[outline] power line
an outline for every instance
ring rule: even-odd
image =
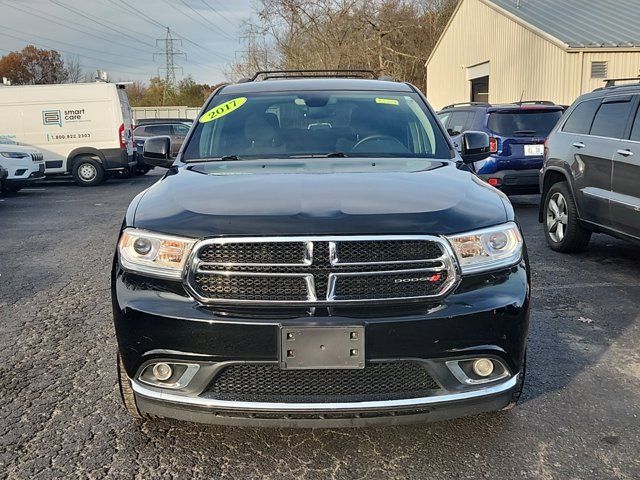
[[[209,30],[213,30],[215,33],[220,34],[220,32],[214,30],[208,25],[192,15],[189,14],[189,12],[179,8],[174,2],[167,0],[163,0],[165,3],[173,8],[177,11],[191,20],[196,22],[201,26]],[[189,9],[194,10],[187,3],[181,0],[183,4],[187,6]],[[224,37],[224,31],[223,34]]]
[[[207,0],[201,0],[202,3],[215,13],[217,14],[228,22],[231,23],[233,23],[233,21],[232,21],[209,3]]]
[[[65,50],[55,48],[51,46],[40,43],[33,42],[27,39],[6,33],[0,31],[0,35],[22,41],[43,48],[56,50],[56,51],[96,61],[103,63],[114,65],[122,67],[129,68],[131,65],[126,65],[114,62],[107,61],[102,59]],[[130,75],[137,75],[129,72],[120,71],[118,72]]]
[[[122,0],[118,0],[119,4],[114,0],[107,0],[111,3],[129,13],[133,13],[138,15],[141,19],[154,26],[164,29],[167,27],[159,22],[155,20],[142,11]]]
[[[222,35],[230,40],[235,40],[231,35],[217,25],[212,22],[198,11],[195,9],[184,0],[179,1],[201,18],[208,24],[216,31]]]
[[[47,13],[46,17],[37,13],[32,10],[25,10],[23,6],[19,6],[0,0],[0,4],[16,9],[28,15],[37,17],[47,21],[61,26],[90,36],[99,39],[109,42],[113,44],[122,46],[127,48],[131,48],[131,44],[125,44],[113,39],[113,34],[110,38],[98,35],[95,31],[89,31],[83,30],[74,25],[67,25],[68,21],[57,16]],[[153,53],[151,50],[139,50],[142,52]]]
[[[145,42],[127,33],[107,24],[103,23],[100,18],[89,14],[86,14],[79,10],[73,7],[71,7],[62,3],[57,0],[49,0],[50,2],[63,8],[77,15],[87,19],[91,21],[115,32],[126,37],[131,39],[144,45],[153,47],[153,45]]]
[[[43,39],[47,41],[52,41],[52,42],[70,46],[74,48],[79,48],[83,50],[89,51],[105,55],[109,55],[119,57],[117,58],[122,58],[122,56],[118,54],[106,52],[99,50],[93,49],[86,47],[78,47],[77,45],[43,36],[31,33],[30,36],[37,37]],[[13,29],[0,24],[1,29],[7,30],[18,33],[23,33],[19,30]]]
[[[147,14],[124,0],[107,0],[111,3],[119,7],[124,11],[130,13],[139,14],[143,20],[152,25],[162,28],[163,30],[167,27]],[[173,30],[172,32],[174,36],[178,37],[212,55],[226,61],[229,59],[214,52],[210,52],[210,50],[200,44]],[[186,60],[192,63],[196,64],[198,63],[188,59]]]

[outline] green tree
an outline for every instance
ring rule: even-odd
[[[200,107],[206,100],[210,94],[217,86],[196,83],[191,76],[190,75],[178,82],[176,86],[168,89],[165,97],[165,89],[166,85],[164,79],[157,77],[151,78],[148,85],[138,82],[126,87],[130,103],[133,107],[162,106],[179,106]]]

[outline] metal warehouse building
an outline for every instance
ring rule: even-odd
[[[640,0],[461,0],[427,62],[427,93],[430,103],[437,109],[451,103],[472,101],[502,103],[524,100],[549,100],[561,104],[570,104],[579,95],[604,85],[604,78],[640,77]]]

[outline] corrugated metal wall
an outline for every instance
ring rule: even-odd
[[[583,65],[582,80],[583,92],[591,91],[595,88],[604,86],[602,79],[594,79],[590,78],[592,61],[607,61],[607,78],[619,78],[636,77],[640,75],[640,52],[585,52],[583,55]]]
[[[555,44],[533,32],[478,0],[462,0],[462,4],[431,58],[428,65],[427,96],[434,108],[438,109],[449,103],[470,101],[470,83],[466,76],[467,68],[485,62],[490,61],[489,101],[493,103],[504,103],[520,100],[521,94],[524,100],[550,100],[556,103],[569,104],[582,92],[590,91],[602,85],[602,79],[590,79],[590,59],[609,61],[608,76],[638,76],[640,65],[640,52],[591,53],[567,52]]]
[[[133,116],[135,121],[139,119],[156,118],[184,118],[195,119],[201,108],[194,107],[178,106],[158,106],[156,107],[132,107]]]

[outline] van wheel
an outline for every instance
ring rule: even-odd
[[[120,355],[118,353],[117,359],[118,379],[120,395],[127,412],[136,420],[142,420],[148,418],[140,412],[137,407],[134,393],[131,386],[131,383],[123,366]]]
[[[76,183],[81,186],[93,186],[99,184],[102,180],[105,174],[104,170],[101,164],[92,158],[88,157],[82,157],[74,163],[72,174]]]
[[[575,201],[569,189],[567,182],[560,182],[551,186],[544,200],[544,230],[546,239],[550,248],[556,251],[566,253],[579,252],[585,250],[590,240],[592,232],[582,227],[579,223]]]

